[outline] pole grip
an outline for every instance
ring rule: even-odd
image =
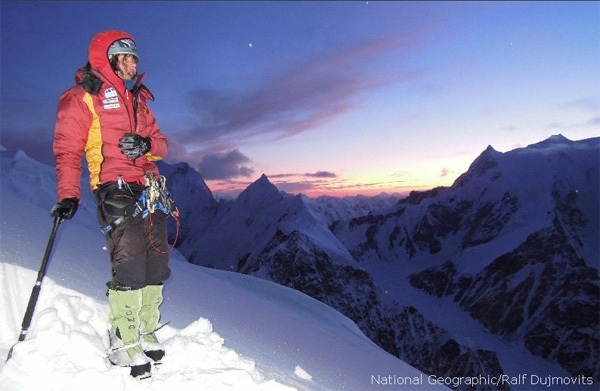
[[[31,294],[26,311],[23,320],[21,328],[21,332],[19,336],[19,341],[23,341],[25,338],[32,321],[33,315],[36,305],[41,289],[41,281],[37,281],[32,290]]]

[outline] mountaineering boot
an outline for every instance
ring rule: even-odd
[[[140,312],[140,340],[141,346],[146,356],[153,360],[155,364],[160,364],[165,354],[164,346],[157,340],[155,333],[160,317],[159,307],[163,300],[163,284],[157,285],[148,285],[141,289],[142,293],[142,304]]]
[[[141,289],[133,290],[122,290],[108,289],[108,299],[110,310],[109,320],[111,327],[109,334],[111,345],[108,357],[112,364],[118,366],[131,367],[131,376],[139,378],[146,378],[151,376],[150,372],[151,368],[150,360],[144,353],[139,342],[139,333],[140,319],[139,315],[142,304],[142,293]]]

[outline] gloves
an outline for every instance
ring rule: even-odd
[[[149,137],[143,137],[137,134],[131,133],[126,133],[124,137],[120,139],[118,145],[122,152],[127,158],[132,160],[137,158],[145,154],[150,151],[151,147],[151,141]]]
[[[62,200],[53,206],[51,210],[51,216],[57,217],[63,220],[68,220],[72,218],[75,214],[78,208],[79,202],[78,198],[67,198]]]

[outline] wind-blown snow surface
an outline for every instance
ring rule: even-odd
[[[22,319],[40,264],[52,225],[49,209],[55,202],[54,168],[33,161],[21,152],[13,153],[0,149],[0,309],[0,389],[8,391],[31,390],[178,390],[365,390],[382,388],[374,380],[422,379],[423,384],[401,389],[442,389],[427,383],[427,376],[380,349],[367,339],[352,321],[321,303],[295,291],[270,282],[238,274],[204,268],[187,263],[175,250],[171,254],[172,276],[166,284],[161,322],[171,322],[157,332],[165,343],[167,352],[163,365],[155,370],[152,379],[142,381],[130,378],[127,369],[106,365],[105,352],[107,343],[108,311],[104,285],[110,274],[108,257],[95,217],[95,205],[84,180],[83,185],[84,199],[75,218],[61,224],[31,326],[25,341],[16,344],[12,358],[6,364],[3,360],[18,337]]]

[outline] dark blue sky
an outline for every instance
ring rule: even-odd
[[[374,194],[383,191],[406,191],[450,184],[488,144],[502,151],[536,142],[558,133],[575,140],[600,135],[600,2],[253,2],[5,2],[1,2],[0,145],[10,149],[22,149],[36,159],[53,164],[51,144],[57,101],[63,91],[73,85],[74,71],[86,62],[88,42],[97,31],[120,28],[135,36],[141,55],[140,71],[147,73],[146,83],[157,99],[151,105],[171,147],[170,162],[185,160],[200,171],[213,191],[234,194],[265,172],[280,189],[314,195]]]

